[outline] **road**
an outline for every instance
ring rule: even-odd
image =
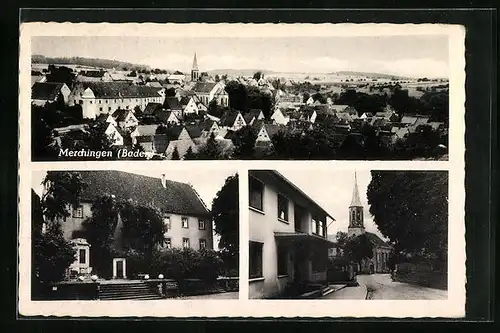
[[[368,295],[368,299],[401,300],[436,300],[447,299],[447,291],[438,289],[428,288],[412,284],[397,282],[393,282],[389,274],[374,274],[372,275],[361,275],[357,276],[357,280],[360,285],[362,284],[367,287]]]

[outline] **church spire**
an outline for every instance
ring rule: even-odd
[[[195,51],[193,61],[192,70],[198,70],[197,57],[196,53]]]
[[[355,179],[353,191],[352,198],[351,202],[350,207],[362,207],[362,206],[359,194],[357,180],[356,171],[355,174]]]

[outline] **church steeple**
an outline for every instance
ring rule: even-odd
[[[349,207],[349,219],[348,236],[359,235],[365,233],[364,222],[364,211],[363,206],[360,199],[357,181],[357,176],[355,171],[354,184],[352,198],[351,203]]]
[[[192,67],[191,72],[191,81],[198,81],[199,77],[199,71],[197,61],[197,56],[195,51],[194,55]]]
[[[351,207],[362,207],[361,201],[359,195],[356,172],[355,171],[354,185],[351,203],[350,206]]]

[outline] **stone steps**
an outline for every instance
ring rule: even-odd
[[[99,300],[124,300],[133,299],[142,300],[163,299],[158,293],[151,289],[149,285],[143,282],[138,281],[133,283],[102,284],[100,285],[99,296]]]

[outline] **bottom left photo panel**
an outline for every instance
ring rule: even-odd
[[[126,171],[112,170],[32,170],[31,193],[31,300],[144,300],[237,299],[239,287],[239,182],[237,170],[172,170],[139,169]]]

